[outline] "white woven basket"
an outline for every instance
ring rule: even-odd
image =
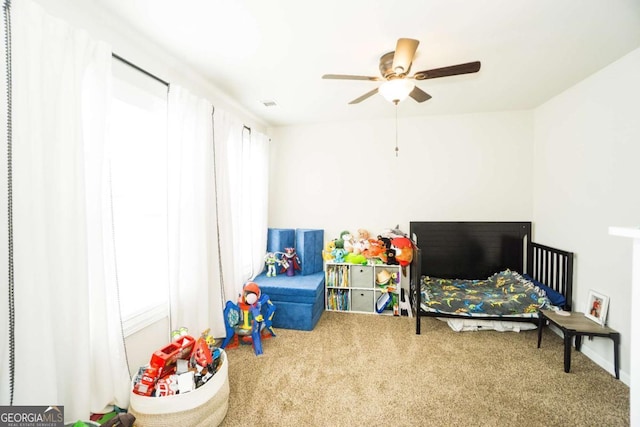
[[[221,349],[221,366],[218,371],[207,383],[191,392],[177,395],[162,397],[150,397],[138,395],[131,391],[129,412],[136,417],[135,427],[172,427],[176,426],[193,427],[203,427],[218,426],[226,415],[228,407],[229,389],[227,357],[225,351]]]

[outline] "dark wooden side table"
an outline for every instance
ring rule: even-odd
[[[538,348],[540,348],[542,337],[542,330],[547,321],[555,325],[562,331],[564,339],[564,370],[566,373],[570,372],[571,360],[571,349],[573,337],[575,337],[575,347],[577,351],[580,351],[583,336],[594,337],[605,337],[613,340],[614,348],[614,367],[616,379],[619,379],[619,353],[620,333],[606,326],[602,326],[584,316],[584,313],[574,312],[570,312],[568,316],[557,314],[557,312],[550,310],[539,310],[538,325]]]

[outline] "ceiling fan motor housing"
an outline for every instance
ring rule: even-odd
[[[398,76],[393,68],[394,50],[385,54],[380,57],[379,69],[382,76],[387,80],[395,78],[401,76]],[[409,73],[411,66],[409,66],[409,69],[403,71],[404,76]]]

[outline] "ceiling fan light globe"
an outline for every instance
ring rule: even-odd
[[[409,81],[405,79],[395,79],[384,82],[379,88],[379,93],[388,101],[396,104],[402,101],[407,98],[415,86]]]

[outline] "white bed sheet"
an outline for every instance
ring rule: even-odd
[[[537,327],[534,323],[526,322],[517,322],[501,320],[486,320],[474,318],[439,318],[438,319],[447,323],[451,329],[457,332],[470,331],[493,330],[504,332],[510,331],[517,332],[536,329]]]

